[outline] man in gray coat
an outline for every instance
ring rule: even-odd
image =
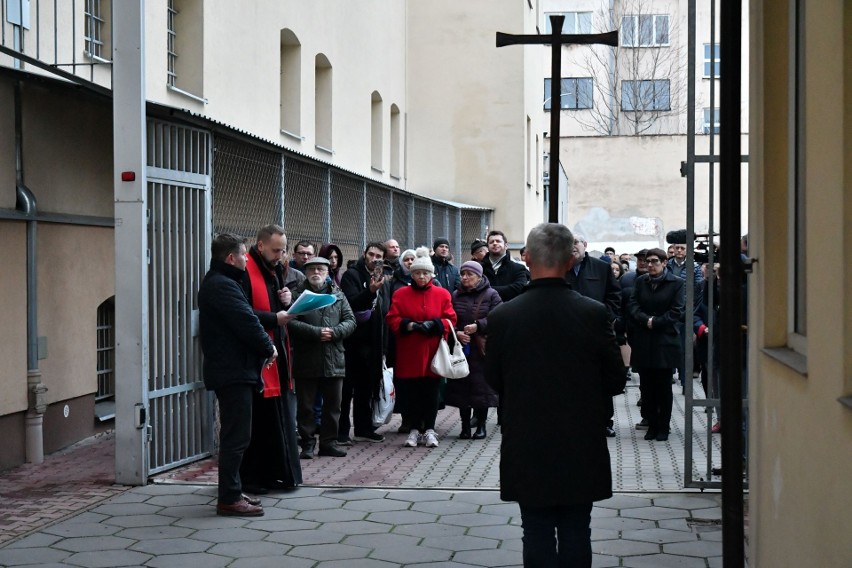
[[[533,280],[518,297],[497,307],[489,315],[489,333],[486,357],[486,380],[499,394],[503,404],[500,480],[502,500],[519,502],[522,517],[524,566],[591,566],[590,517],[593,502],[609,498],[613,494],[610,461],[604,429],[609,416],[607,401],[623,389],[625,379],[622,360],[606,306],[572,291],[563,276],[573,265],[574,236],[563,224],[547,223],[536,226],[526,240],[526,258]]]
[[[301,296],[307,290],[319,294],[332,294],[337,298],[336,302],[327,307],[300,315],[288,324],[293,350],[293,375],[295,379],[298,404],[297,420],[302,449],[299,457],[310,460],[314,456],[316,427],[314,408],[317,391],[320,391],[323,400],[319,450],[320,456],[342,457],[347,454],[337,443],[339,421],[341,410],[342,386],[345,375],[345,364],[343,340],[354,332],[356,325],[355,317],[344,294],[328,277],[329,261],[321,257],[313,257],[304,263],[306,281],[296,290],[295,297]]]

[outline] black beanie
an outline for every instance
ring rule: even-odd
[[[473,254],[478,250],[481,248],[487,248],[487,243],[484,241],[479,239],[475,239],[477,240],[474,240],[470,247],[470,251],[472,255]]]
[[[443,245],[447,245],[449,248],[450,244],[450,243],[448,239],[442,237],[435,239],[432,249],[435,250],[438,246]]]

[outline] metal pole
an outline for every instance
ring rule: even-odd
[[[559,186],[558,179],[560,158],[559,154],[560,134],[561,88],[561,57],[562,43],[555,40],[552,44],[551,69],[551,81],[550,148],[549,171],[549,203],[548,222],[559,223]],[[553,37],[557,38],[561,34],[565,17],[561,15],[551,15],[550,18]]]
[[[740,135],[741,68],[742,42],[741,34],[742,0],[728,0],[721,3],[720,47],[722,51],[720,81],[720,191],[721,275],[720,288],[721,324],[720,367],[723,387],[721,394],[722,414],[726,417],[722,422],[722,470],[723,565],[727,568],[735,568],[744,566],[742,402],[742,290],[743,268],[740,255],[741,140]]]
[[[149,370],[147,202],[145,81],[144,50],[144,0],[113,2],[114,35],[113,40],[113,113],[115,232],[115,257],[123,261],[116,262],[115,275],[116,305],[116,420],[115,427],[116,445],[115,466],[116,482],[129,485],[144,485],[147,481],[149,465],[148,454],[148,388]],[[133,172],[135,180],[122,181],[122,172]]]

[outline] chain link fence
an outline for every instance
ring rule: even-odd
[[[299,240],[309,240],[318,246],[330,242],[340,247],[345,261],[359,258],[367,242],[397,239],[402,250],[423,246],[431,247],[435,238],[444,237],[449,239],[457,266],[469,258],[469,245],[475,238],[484,238],[491,219],[492,210],[483,208],[462,208],[417,196],[330,166],[311,162],[308,158],[268,150],[251,144],[217,136],[214,141],[213,176],[213,232],[233,232],[252,239],[261,226],[271,223],[284,225],[290,248]]]

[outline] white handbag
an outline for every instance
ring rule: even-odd
[[[469,376],[469,368],[467,360],[463,352],[462,346],[455,336],[453,326],[449,320],[445,320],[449,324],[450,330],[449,336],[452,342],[452,348],[442,335],[436,352],[431,361],[430,368],[435,374],[448,379],[459,379]]]

